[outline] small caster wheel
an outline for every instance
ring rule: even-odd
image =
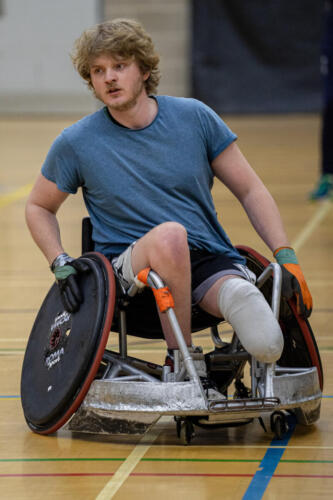
[[[189,445],[191,441],[195,434],[194,431],[194,427],[192,422],[188,420],[183,420],[185,421],[181,422],[180,429],[180,438],[181,440],[184,445]]]
[[[180,438],[181,436],[181,432],[182,420],[180,418],[174,417],[176,423],[176,427],[177,437]]]
[[[285,414],[284,413],[279,411],[280,412],[275,412],[271,415],[270,420],[270,424],[271,430],[274,434],[276,439],[280,440],[284,437],[288,430],[288,426]]]

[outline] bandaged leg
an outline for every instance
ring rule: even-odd
[[[232,326],[245,350],[255,357],[259,361],[267,363],[275,362],[281,355],[283,348],[283,335],[278,322],[263,295],[254,285],[244,279],[234,278],[226,280],[222,285],[219,291],[218,298],[218,306],[223,316]]]

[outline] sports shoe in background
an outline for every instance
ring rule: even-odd
[[[314,190],[310,193],[309,198],[311,200],[318,200],[326,198],[332,198],[333,200],[333,174],[326,174],[322,176],[321,176]]]

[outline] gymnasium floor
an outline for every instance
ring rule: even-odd
[[[1,499],[75,499],[122,500],[148,498],[165,500],[171,497],[194,500],[213,499],[322,499],[332,498],[333,476],[333,348],[332,330],[333,310],[333,272],[331,267],[333,242],[333,211],[331,202],[310,204],[305,198],[317,178],[319,126],[319,117],[314,115],[290,115],[274,117],[226,117],[229,125],[240,136],[239,145],[278,202],[291,242],[296,249],[314,299],[314,308],[311,321],[323,361],[325,380],[321,419],[311,428],[295,427],[284,441],[275,441],[271,432],[265,433],[257,421],[245,426],[214,431],[199,430],[190,447],[181,445],[176,435],[174,424],[170,418],[161,421],[143,438],[81,436],[60,429],[56,435],[44,436],[33,434],[26,425],[20,405],[20,373],[25,347],[35,316],[52,281],[47,264],[30,237],[24,222],[24,206],[27,195],[53,139],[65,127],[77,119],[0,118],[0,225],[1,229],[0,264],[0,493]],[[221,219],[234,244],[247,244],[270,258],[270,254],[249,225],[241,207],[223,187],[215,185],[214,196]],[[60,217],[64,245],[69,254],[76,256],[80,254],[80,221],[85,211],[79,196],[70,198],[61,210]],[[159,363],[165,358],[164,342],[130,338],[130,354]],[[210,345],[208,334],[202,332],[194,342],[208,349]],[[110,344],[115,344],[115,337],[110,337]]]

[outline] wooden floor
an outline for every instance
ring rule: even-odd
[[[31,433],[25,422],[20,405],[20,372],[26,343],[33,322],[42,300],[52,281],[48,266],[30,238],[24,222],[24,204],[28,193],[54,137],[75,119],[0,118],[0,238],[0,495],[2,499],[117,499],[218,499],[331,499],[333,487],[333,300],[333,214],[332,203],[309,203],[306,196],[317,178],[318,168],[319,117],[312,115],[274,117],[228,117],[227,122],[239,136],[239,145],[277,200],[292,243],[296,249],[314,299],[314,311],[311,318],[311,324],[316,336],[324,366],[325,380],[321,419],[311,428],[296,427],[287,440],[277,443],[269,430],[266,434],[257,421],[242,427],[210,431],[199,429],[191,447],[182,446],[177,439],[174,423],[168,419],[159,422],[140,444],[138,438],[109,438],[73,436],[67,431],[60,430],[56,435],[45,437]],[[234,244],[244,244],[254,247],[270,258],[269,253],[249,225],[239,205],[223,187],[215,185],[214,196],[220,218]],[[80,255],[80,231],[79,222],[85,211],[78,195],[67,201],[60,214],[64,244],[69,254]],[[165,354],[164,344],[131,338],[130,354],[161,363]],[[209,349],[210,343],[207,334],[200,334],[195,342]]]

